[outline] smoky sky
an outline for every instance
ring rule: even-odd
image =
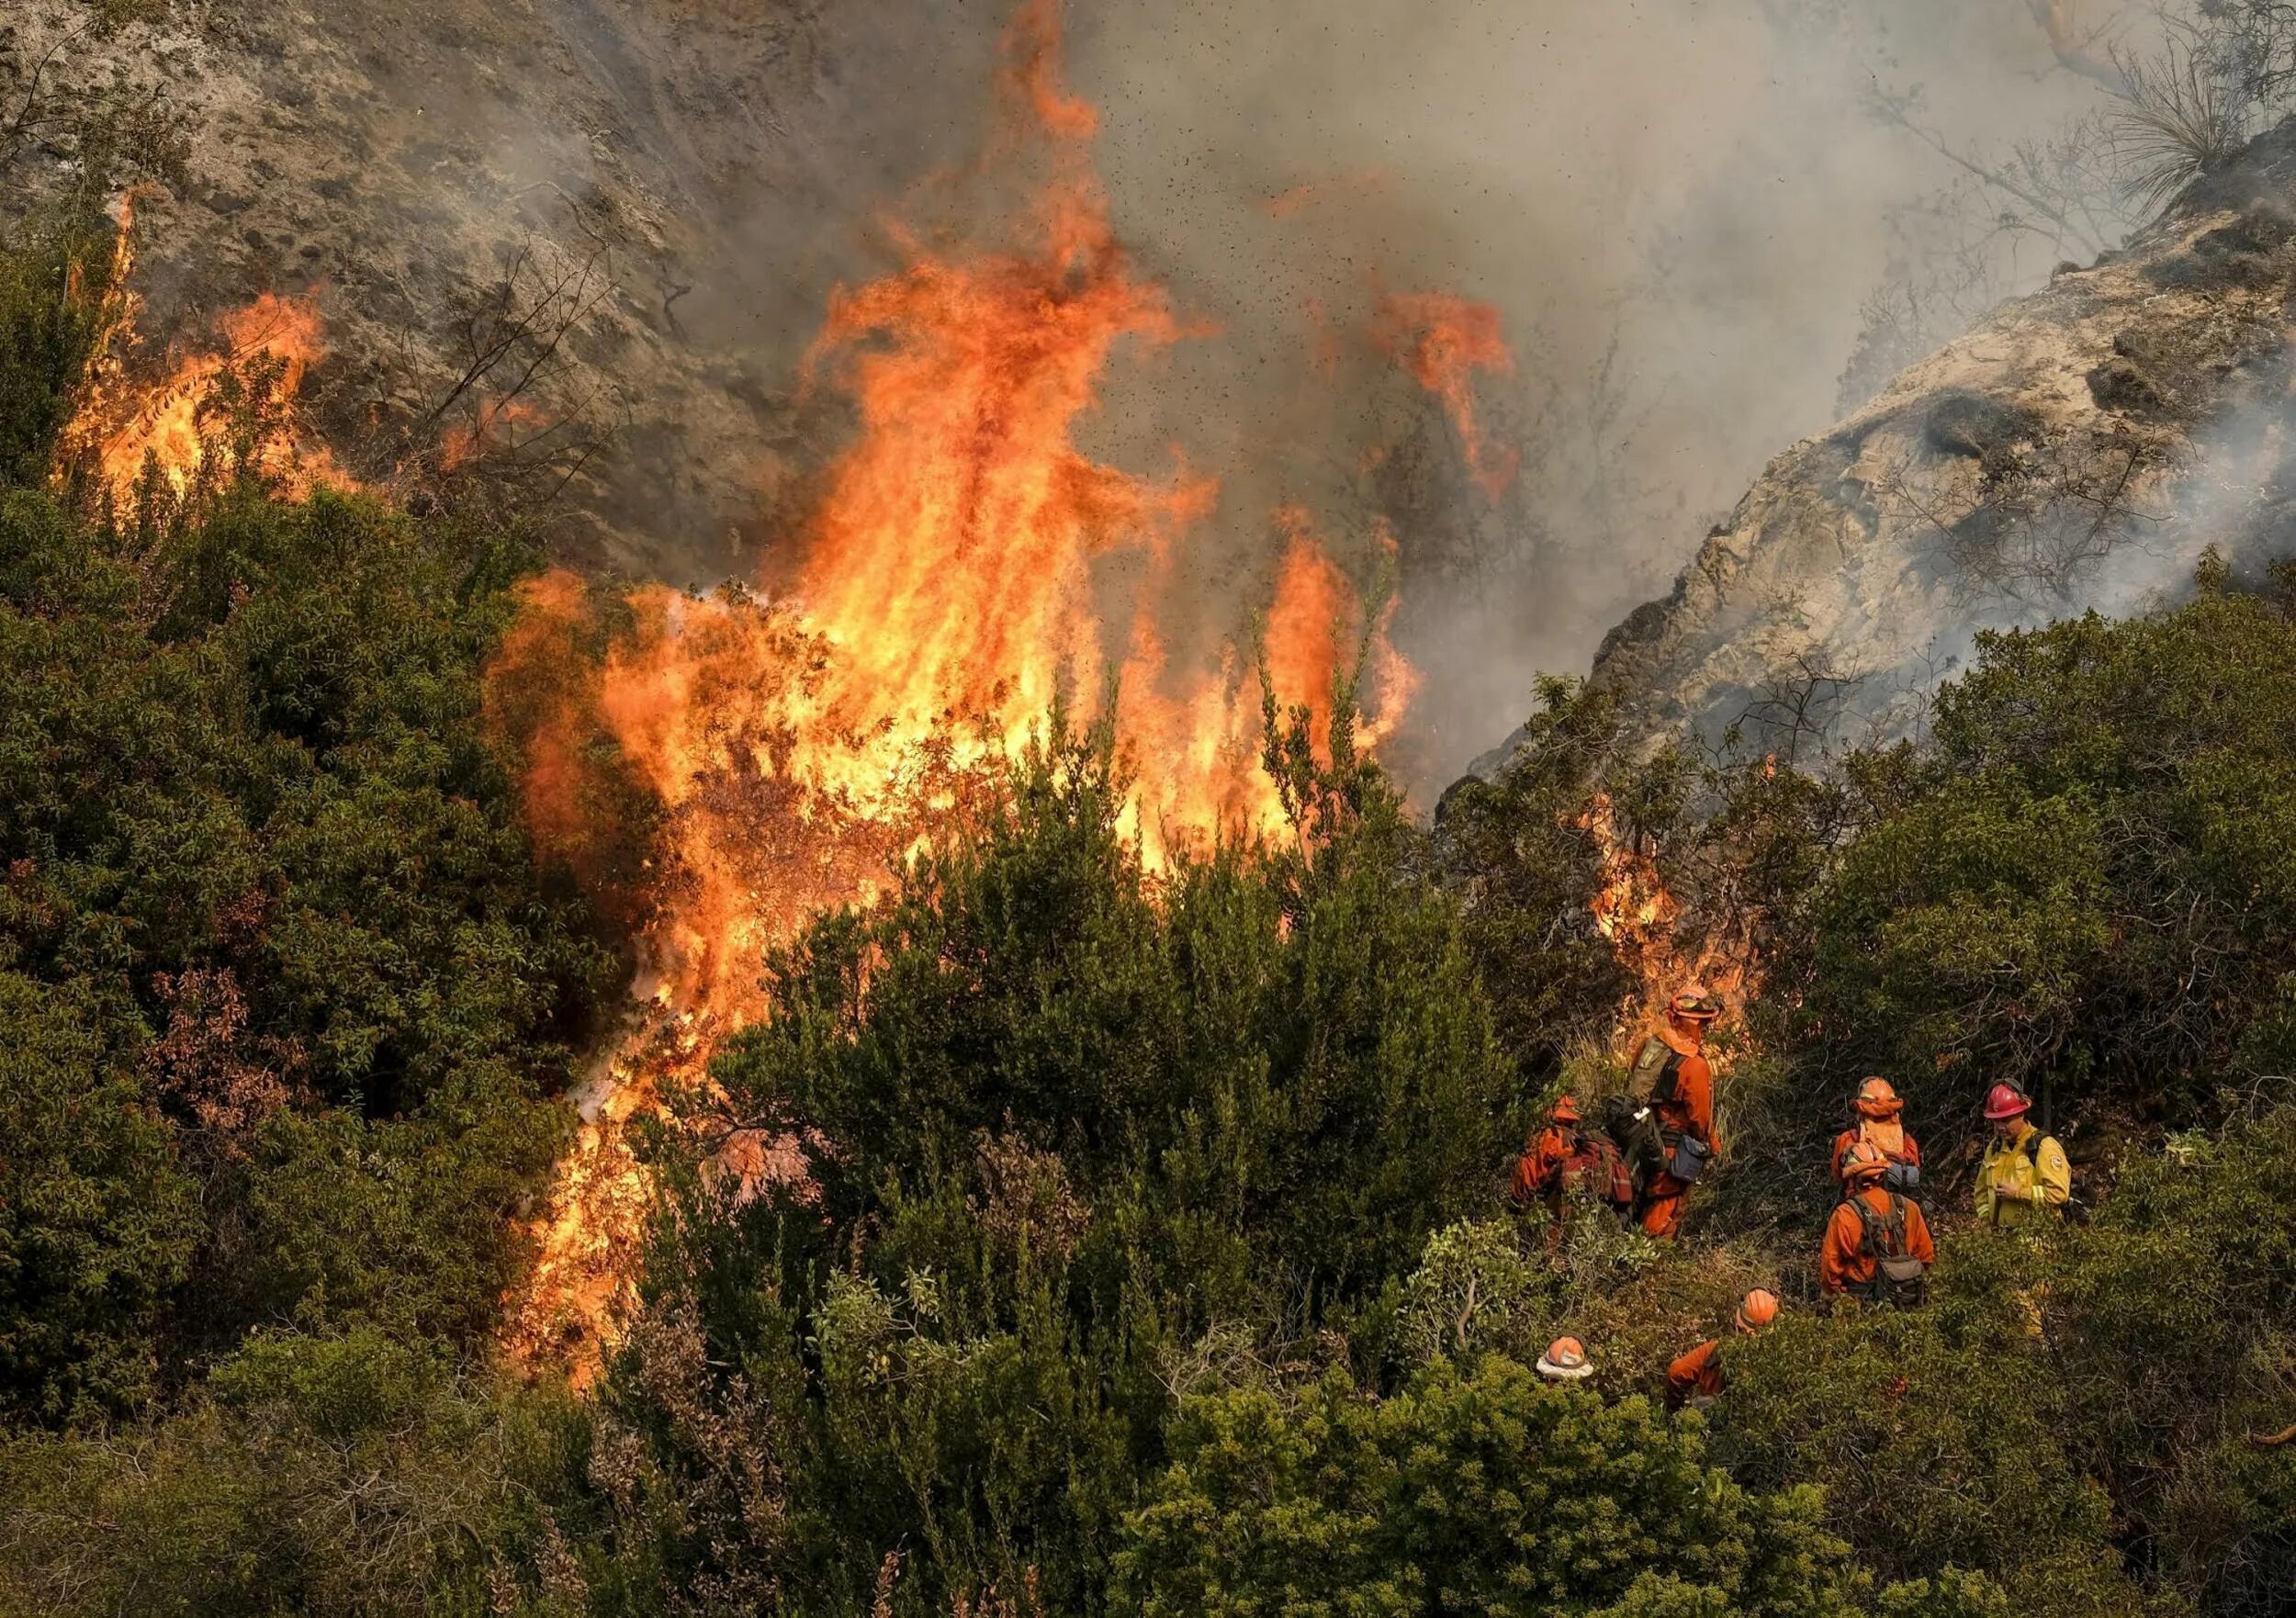
[[[1343,370],[1347,397],[1321,397],[1308,352],[1323,333],[1300,313],[1311,300],[1359,359],[1361,321],[1379,289],[1446,288],[1498,307],[1519,361],[1514,377],[1480,381],[1491,411],[1525,440],[1524,487],[1495,506],[1456,481],[1448,512],[1407,500],[1395,522],[1476,527],[1497,566],[1405,572],[1403,647],[1429,674],[1406,767],[1422,791],[1447,778],[1525,716],[1534,671],[1582,669],[1604,633],[1637,602],[1660,591],[1770,456],[1828,424],[1865,300],[1904,242],[1892,219],[1965,176],[1954,163],[1870,112],[1875,91],[1916,95],[1919,117],[1959,152],[1997,163],[2101,105],[2099,86],[2059,67],[2025,0],[1925,0],[1921,5],[1735,0],[1104,0],[1073,8],[1072,75],[1104,114],[1097,158],[1119,230],[1188,309],[1220,326],[1219,339],[1132,387],[1112,380],[1112,410],[1144,410],[1224,480],[1218,557],[1249,553],[1251,526],[1273,501],[1305,500],[1345,547],[1379,497],[1358,472],[1363,444],[1393,433],[1400,401],[1363,365]],[[2038,284],[2054,258],[2046,242],[2005,242],[2007,286]],[[1277,219],[1267,203],[1315,186]]]
[[[1958,151],[1986,159],[2098,107],[2099,87],[2058,65],[2027,0],[1070,0],[1067,76],[1102,115],[1092,153],[1118,235],[1201,335],[1156,354],[1120,352],[1083,438],[1091,451],[1143,476],[1169,476],[1176,450],[1222,495],[1187,545],[1207,638],[1231,635],[1273,577],[1281,507],[1298,504],[1359,581],[1377,571],[1384,522],[1401,555],[1400,639],[1427,677],[1400,766],[1424,796],[1525,717],[1534,672],[1581,670],[1607,628],[1667,584],[1769,457],[1828,423],[1866,299],[1902,243],[1902,210],[1964,177],[1953,163],[1868,113],[1874,91],[1919,92],[1920,118]],[[445,229],[512,235],[545,200],[612,190],[645,215],[620,261],[632,322],[649,322],[679,385],[633,439],[622,521],[659,525],[627,546],[676,582],[701,582],[736,507],[748,511],[743,564],[788,543],[790,507],[850,426],[828,405],[798,406],[797,375],[831,290],[897,266],[896,219],[996,239],[995,193],[975,184],[1007,0],[729,0],[707,8],[663,0],[412,0],[390,18],[254,6],[233,27],[288,30],[272,48],[332,51],[360,76],[296,115],[314,144],[340,123],[364,173],[390,160],[473,195],[437,210]],[[1370,339],[1382,297],[1441,289],[1495,306],[1517,361],[1513,375],[1478,379],[1486,423],[1520,445],[1522,476],[1496,500],[1465,477],[1448,422]],[[2041,245],[2010,248],[2008,285],[2039,283],[2054,256]],[[294,187],[250,186],[253,211],[299,207]],[[332,214],[287,224],[322,235]]]

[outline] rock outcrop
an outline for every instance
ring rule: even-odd
[[[2159,223],[2091,266],[2060,265],[2044,289],[2006,304],[1836,426],[1778,456],[1680,575],[1671,596],[1639,608],[1605,638],[1591,679],[1626,696],[1651,738],[1689,729],[1711,744],[1734,726],[1757,746],[1785,727],[1861,734],[1917,725],[1923,694],[1964,660],[1975,633],[2084,610],[2127,611],[2185,584],[2202,548],[2214,544],[2236,565],[2296,542],[2296,400],[2290,398],[2291,298],[2296,298],[2296,126],[2258,139],[2235,164],[2192,185]]]

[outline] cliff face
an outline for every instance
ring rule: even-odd
[[[1593,681],[1627,695],[1652,737],[1687,727],[1711,743],[1735,725],[1756,746],[1816,727],[1841,736],[1915,725],[1923,694],[1965,658],[1975,633],[2083,610],[2125,611],[2183,585],[2202,548],[2214,544],[2237,564],[2296,546],[2296,399],[2290,399],[2290,298],[2296,296],[2296,129],[2285,127],[2257,140],[2230,171],[2195,185],[2157,227],[2087,269],[2062,264],[2044,290],[2005,305],[1970,332],[1908,370],[1847,421],[1775,457],[1726,522],[1710,534],[1667,598],[1641,607],[1608,635],[1593,665]]]

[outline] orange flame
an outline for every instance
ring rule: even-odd
[[[1702,916],[1692,944],[1683,938],[1686,906],[1667,886],[1651,854],[1621,832],[1615,805],[1607,793],[1598,792],[1576,824],[1593,837],[1599,856],[1600,882],[1589,906],[1598,930],[1637,978],[1638,987],[1622,1007],[1616,1035],[1620,1053],[1629,1052],[1664,1023],[1668,1004],[1683,988],[1695,983],[1718,996],[1734,1017],[1760,989],[1761,968],[1748,915]]]
[[[1259,769],[1258,680],[1233,650],[1203,666],[1174,657],[1168,626],[1187,609],[1178,557],[1187,532],[1213,507],[1216,487],[1178,463],[1168,478],[1145,478],[1092,460],[1075,441],[1119,354],[1159,349],[1191,336],[1162,288],[1134,273],[1080,152],[1097,114],[1061,86],[1054,0],[1025,0],[1007,38],[1003,103],[1048,149],[1054,169],[1016,244],[939,253],[902,234],[903,266],[876,282],[837,291],[804,365],[806,385],[834,387],[856,401],[860,433],[826,470],[787,597],[729,589],[704,599],[650,587],[627,597],[630,621],[581,692],[540,702],[535,723],[601,730],[661,806],[665,868],[655,873],[646,975],[681,1041],[675,1063],[700,1073],[711,1041],[763,1013],[760,959],[821,909],[866,899],[1062,702],[1087,719],[1113,697],[1112,722],[1136,781],[1127,825],[1152,863],[1211,836],[1271,834],[1285,824],[1276,791]],[[511,1323],[510,1348],[523,1363],[569,1362],[583,1380],[617,1334],[647,1188],[620,1134],[660,1052],[623,1051],[613,1097],[559,1173],[535,1274]],[[1335,680],[1366,632],[1362,605],[1299,511],[1287,510],[1263,644],[1276,694],[1329,725]],[[580,855],[591,792],[578,748],[539,736],[526,746],[528,821],[541,847]],[[580,638],[580,586],[557,577],[535,583],[496,672],[507,686]],[[1370,625],[1368,740],[1391,733],[1416,683],[1380,616]],[[784,1142],[750,1141],[737,1174],[786,1179],[796,1158]],[[1106,560],[1127,561],[1131,601],[1117,613]]]
[[[277,399],[285,412],[284,433],[260,447],[260,468],[297,499],[321,486],[343,490],[357,487],[300,420],[297,403],[307,371],[326,355],[316,294],[296,298],[267,293],[215,322],[221,347],[186,354],[164,380],[137,388],[125,381],[125,364],[116,359],[101,365],[83,410],[83,442],[93,442],[96,465],[106,485],[123,501],[132,495],[149,461],[178,494],[187,488],[212,449],[208,410],[226,371],[263,360],[279,365]],[[123,292],[114,336],[131,349],[141,299]],[[118,274],[124,277],[133,260],[125,248],[129,222],[123,217]]]
[[[1419,385],[1440,400],[1458,434],[1469,470],[1487,496],[1495,500],[1508,489],[1519,469],[1520,455],[1513,446],[1493,445],[1486,439],[1479,415],[1473,377],[1480,372],[1503,377],[1513,375],[1514,359],[1503,337],[1497,309],[1449,293],[1389,294],[1383,300],[1373,326],[1374,340],[1402,365]]]

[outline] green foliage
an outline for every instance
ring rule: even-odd
[[[2191,1114],[2230,1073],[2277,1061],[2279,983],[2296,962],[2296,749],[2283,718],[2296,693],[2296,633],[2284,601],[2212,589],[2173,612],[2115,624],[2093,617],[1983,640],[1975,669],[1939,694],[1933,742],[1917,758],[1867,762],[1873,823],[1797,918],[1773,978],[1798,1011],[1824,1085],[1844,1087],[1868,1071],[1888,1074],[1919,1117],[1963,1118],[1986,1084],[2006,1078],[2077,1108],[2090,1097],[2132,1096]]]
[[[1542,1089],[1582,1039],[1603,1033],[1635,985],[1632,977],[1596,927],[1589,904],[1603,882],[1601,849],[1585,824],[1602,772],[1618,741],[1624,717],[1615,698],[1570,680],[1550,678],[1540,684],[1541,711],[1529,721],[1517,756],[1493,782],[1470,778],[1451,789],[1439,811],[1439,845],[1453,888],[1462,896],[1470,942],[1490,990],[1503,1039],[1522,1062],[1530,1086]],[[1623,783],[1626,835],[1669,830],[1681,813],[1679,760],[1669,754],[1643,782]]]
[[[15,247],[0,234],[0,354],[8,356],[0,365],[0,498],[9,489],[34,487],[46,480],[58,440],[70,417],[73,400],[102,328],[102,298],[110,243],[107,236],[84,230],[51,232]]]
[[[120,1613],[475,1614],[491,1611],[490,1545],[513,1540],[564,1547],[538,1498],[562,1492],[580,1467],[584,1438],[571,1407],[546,1397],[459,1384],[437,1361],[368,1330],[337,1339],[258,1337],[218,1368],[206,1393],[169,1418],[114,1435],[20,1436],[0,1442],[0,1610],[65,1615]]]
[[[1847,1613],[1864,1610],[1865,1585],[1841,1544],[1819,1527],[1814,1490],[1754,1495],[1706,1463],[1696,1427],[1671,1422],[1640,1397],[1608,1404],[1592,1394],[1542,1386],[1521,1364],[1492,1356],[1466,1371],[1441,1361],[1399,1395],[1373,1399],[1338,1372],[1289,1396],[1271,1389],[1238,1389],[1187,1401],[1174,1426],[1172,1464],[1126,1525],[1116,1607],[1146,1614],[1486,1614]],[[1941,1610],[1930,1594],[1897,1590],[1884,1611]],[[1977,1601],[1942,1610],[1985,1611],[1983,1587],[1956,1582]]]
[[[512,540],[420,525],[365,500],[283,501],[260,478],[254,447],[271,416],[257,377],[226,430],[243,443],[183,498],[147,503],[125,527],[35,487],[0,489],[0,991],[9,1148],[0,1153],[0,1342],[9,1413],[73,1422],[134,1404],[171,1365],[229,1348],[255,1321],[381,1322],[416,1336],[483,1342],[515,1256],[511,1217],[562,1142],[567,1051],[612,968],[571,898],[539,882],[505,776],[481,737],[478,666],[509,615],[507,587],[525,555]],[[1,482],[42,483],[85,345],[87,312],[54,255],[0,253],[0,318],[21,341],[0,356]]]
[[[1124,791],[1106,736],[1054,732],[967,832],[917,862],[875,909],[824,919],[773,965],[771,1012],[714,1065],[718,1092],[689,1102],[721,1128],[805,1124],[816,1200],[738,1199],[692,1167],[664,1166],[684,1189],[672,1243],[656,1262],[665,1332],[616,1374],[620,1419],[649,1437],[651,1464],[683,1476],[709,1475],[706,1421],[679,1418],[649,1366],[687,1320],[748,1391],[721,1390],[718,1410],[772,1409],[786,1511],[715,1542],[687,1530],[671,1558],[681,1573],[755,1591],[766,1567],[805,1611],[868,1606],[887,1553],[902,1552],[895,1611],[945,1611],[950,1601],[1028,1600],[1057,1612],[1099,1610],[1119,1523],[1160,1451],[1175,1388],[1306,1354],[1384,1367],[1402,1283],[1434,1230],[1486,1202],[1514,1136],[1509,1082],[1451,905],[1411,864],[1417,842],[1383,783],[1301,751],[1289,756],[1300,836],[1288,848],[1227,849],[1154,877],[1117,828]]]
[[[2296,1367],[2296,1230],[2286,1214],[2285,1176],[2296,1145],[2296,1107],[2283,1106],[2253,1121],[2235,1122],[2221,1138],[2182,1137],[2166,1153],[2132,1163],[2094,1221],[2055,1234],[2043,1310],[2052,1358],[2074,1414],[2065,1441],[2111,1492],[2131,1555],[2207,1612],[2266,1613],[2296,1584],[2296,1455],[2251,1441],[2296,1423],[2290,1367]]]
[[[2164,1154],[2131,1163],[2096,1219],[2028,1241],[1979,1232],[1947,1242],[1937,1270],[1941,1297],[1929,1312],[1790,1319],[1739,1354],[1728,1396],[1718,1409],[1719,1453],[1750,1482],[1808,1479],[1826,1488],[1830,1521],[1884,1575],[1927,1573],[1949,1559],[1992,1573],[2028,1612],[2133,1611],[2140,1602],[2115,1555],[2151,1575],[2151,1601],[2217,1614],[2272,1612],[2296,1579],[2296,1537],[2286,1508],[2296,1493],[2296,1460],[2251,1440],[2290,1424],[2289,1366],[2296,1362],[2296,1236],[2285,1216],[2284,1168],[2296,1146],[2296,1110],[2283,1107],[2216,1138],[2184,1137]]]
[[[2020,1243],[1982,1233],[1946,1243],[1937,1269],[1939,1300],[1925,1312],[1840,1310],[1831,1317],[1793,1316],[1736,1350],[1728,1394],[1716,1411],[1718,1455],[1750,1486],[1812,1483],[1824,1490],[1829,1525],[1851,1542],[1885,1578],[1919,1578],[1951,1564],[1984,1571],[2001,1582],[2020,1612],[2067,1615],[2133,1611],[2139,1605],[2109,1539],[2110,1500],[2081,1467],[2067,1435],[2076,1410],[2034,1338],[2020,1275]]]
[[[95,1008],[84,994],[48,993],[29,979],[0,972],[0,1416],[55,1421],[131,1405],[147,1392],[155,1369],[151,1336],[163,1302],[186,1272],[198,1229],[194,1185],[178,1168],[170,1132],[130,1071],[123,1071],[96,1025]]]
[[[967,1160],[985,1131],[1008,1132],[1062,1159],[1092,1200],[1104,1186],[1122,1186],[1154,1228],[1192,1242],[1212,1228],[1250,1239],[1262,1262],[1323,1296],[1362,1297],[1412,1261],[1428,1228],[1477,1202],[1512,1138],[1503,1065],[1452,909],[1427,882],[1404,875],[1399,855],[1410,834],[1386,798],[1307,853],[1222,853],[1153,880],[1116,828],[1122,790],[1103,739],[1060,742],[1022,767],[1008,800],[954,848],[920,859],[885,907],[819,927],[777,967],[771,1012],[716,1067],[736,1114],[783,1107],[835,1143],[814,1165],[832,1215],[853,1219],[886,1198],[888,1182],[917,1187]]]

